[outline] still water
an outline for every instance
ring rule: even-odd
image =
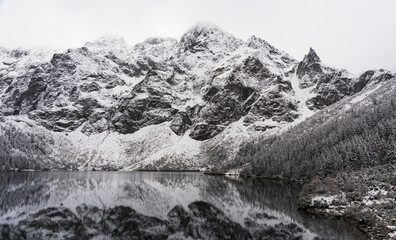
[[[311,215],[297,209],[297,199],[301,186],[297,184],[255,179],[235,179],[222,176],[211,176],[198,173],[146,172],[12,172],[8,173],[0,173],[0,239],[365,239],[356,229],[340,220],[331,220]]]

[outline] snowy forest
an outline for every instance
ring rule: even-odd
[[[46,163],[51,159],[46,155],[50,153],[50,149],[48,146],[54,143],[54,139],[43,134],[39,134],[21,130],[14,126],[6,124],[0,124],[0,166],[1,166],[0,170],[11,169],[17,170],[20,169],[46,169]]]
[[[351,171],[379,165],[396,163],[396,91],[394,90],[387,96],[371,98],[371,103],[356,109],[349,109],[346,113],[330,119],[323,114],[319,114],[281,135],[253,142],[246,143],[240,150],[236,158],[236,163],[240,165],[251,162],[251,167],[244,174],[266,177],[276,177],[299,180],[310,179],[316,175],[323,177],[335,174],[342,171]]]

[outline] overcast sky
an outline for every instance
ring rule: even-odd
[[[132,45],[152,36],[167,36],[179,39],[184,32],[198,22],[212,23],[244,40],[253,35],[263,38],[276,47],[289,53],[299,60],[308,52],[310,46],[314,48],[323,61],[333,66],[345,68],[355,74],[368,69],[383,68],[396,71],[396,0],[244,0],[141,0],[137,1],[123,0],[0,0],[0,45],[9,48],[23,47],[22,48],[38,47],[63,49],[78,47],[103,35],[118,35],[124,37],[127,42]]]

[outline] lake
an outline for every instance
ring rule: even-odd
[[[357,229],[341,220],[327,219],[298,210],[297,202],[301,184],[249,178],[245,179],[186,172],[1,172],[0,177],[0,239],[7,239],[365,239]]]

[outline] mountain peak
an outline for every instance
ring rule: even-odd
[[[184,47],[184,51],[189,51],[196,52],[205,51],[205,49],[210,49],[214,51],[221,49],[228,51],[233,51],[244,43],[239,39],[229,33],[224,31],[216,25],[204,23],[199,23],[194,26],[187,31],[181,38],[180,43]]]
[[[185,34],[191,33],[194,34],[208,33],[212,33],[212,34],[216,32],[224,32],[221,28],[214,24],[202,22],[196,24],[190,28],[189,28]]]
[[[86,47],[97,48],[123,48],[128,45],[123,37],[122,37],[115,35],[105,35],[92,42],[89,42],[85,44]]]
[[[193,40],[198,38],[205,39],[211,39],[216,38],[220,36],[227,35],[232,35],[226,33],[220,28],[215,25],[210,24],[206,23],[198,23],[189,29],[183,35],[181,38],[181,42],[184,42]]]
[[[320,58],[319,57],[315,51],[311,46],[308,53],[308,54],[304,56],[304,58],[303,62],[313,63],[316,62],[321,62]]]
[[[274,50],[275,48],[270,44],[266,41],[265,40],[255,36],[256,35],[252,35],[247,41],[246,43],[248,47],[250,47],[254,49],[258,49],[264,47],[270,49],[270,50]]]
[[[299,84],[304,87],[311,86],[317,82],[317,80],[313,76],[317,74],[321,74],[323,72],[321,60],[313,48],[310,47],[308,54],[304,56],[304,60],[300,62],[297,68],[297,74],[300,79],[304,79],[302,83]],[[307,75],[308,77],[306,78],[303,77]]]
[[[173,38],[165,37],[150,37],[152,38],[147,38],[143,43],[143,44],[156,45],[169,41],[170,42],[177,42],[177,40]]]

